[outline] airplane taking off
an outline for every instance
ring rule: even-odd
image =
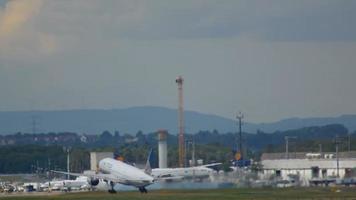
[[[59,171],[52,171],[56,173],[67,174],[78,177],[79,176],[86,176],[90,185],[92,186],[96,186],[99,184],[99,180],[102,180],[107,183],[111,186],[111,189],[107,191],[111,193],[117,193],[114,189],[115,184],[118,183],[131,186],[137,187],[141,193],[147,193],[146,187],[154,182],[154,178],[144,171],[121,161],[110,158],[104,158],[99,163],[99,169],[100,173],[82,173],[84,174],[76,173],[70,173]]]

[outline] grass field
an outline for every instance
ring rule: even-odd
[[[345,199],[356,199],[356,188],[341,188],[337,189],[329,188],[291,188],[287,189],[224,189],[202,190],[161,190],[151,191],[147,194],[141,194],[138,192],[119,192],[116,194],[111,194],[103,192],[93,192],[71,193],[57,195],[43,196],[24,196],[18,197],[12,196],[1,196],[0,199],[9,199],[14,200],[18,199],[35,200],[77,200],[113,200],[117,199],[137,200],[200,200],[198,199],[207,200],[219,200],[254,199],[258,200],[291,199]]]

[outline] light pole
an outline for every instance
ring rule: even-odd
[[[336,136],[334,141],[335,145],[336,156],[337,168],[337,176],[339,179],[339,145],[341,142],[339,137],[337,136]]]
[[[348,152],[352,151],[351,150],[351,136],[352,135],[348,134]]]
[[[192,152],[191,159],[190,167],[192,167],[193,177],[193,182],[195,179],[195,170],[197,169],[193,168],[196,166],[195,149],[195,140],[194,135],[192,135],[190,140],[187,140],[186,146],[187,150],[186,148],[186,154],[189,150],[190,152],[189,146],[191,146],[191,154]]]
[[[70,170],[70,153],[71,147],[63,147],[64,152],[68,153],[67,154],[67,178],[69,181],[70,178],[70,174],[69,176]]]
[[[298,137],[292,136],[285,136],[286,149],[285,158],[288,159],[289,159],[289,139],[295,139]]]

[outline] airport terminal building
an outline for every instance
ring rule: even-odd
[[[287,180],[291,177],[298,177],[302,184],[303,185],[308,185],[337,178],[348,178],[354,176],[356,165],[356,151],[351,151],[349,152],[339,152],[337,157],[335,153],[314,153],[298,152],[287,155],[284,153],[264,153],[261,158],[261,163],[263,168],[261,176],[267,178],[275,177],[283,180]]]

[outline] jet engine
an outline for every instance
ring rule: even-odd
[[[99,183],[99,179],[90,179],[90,181],[89,181],[91,186],[97,186]]]

